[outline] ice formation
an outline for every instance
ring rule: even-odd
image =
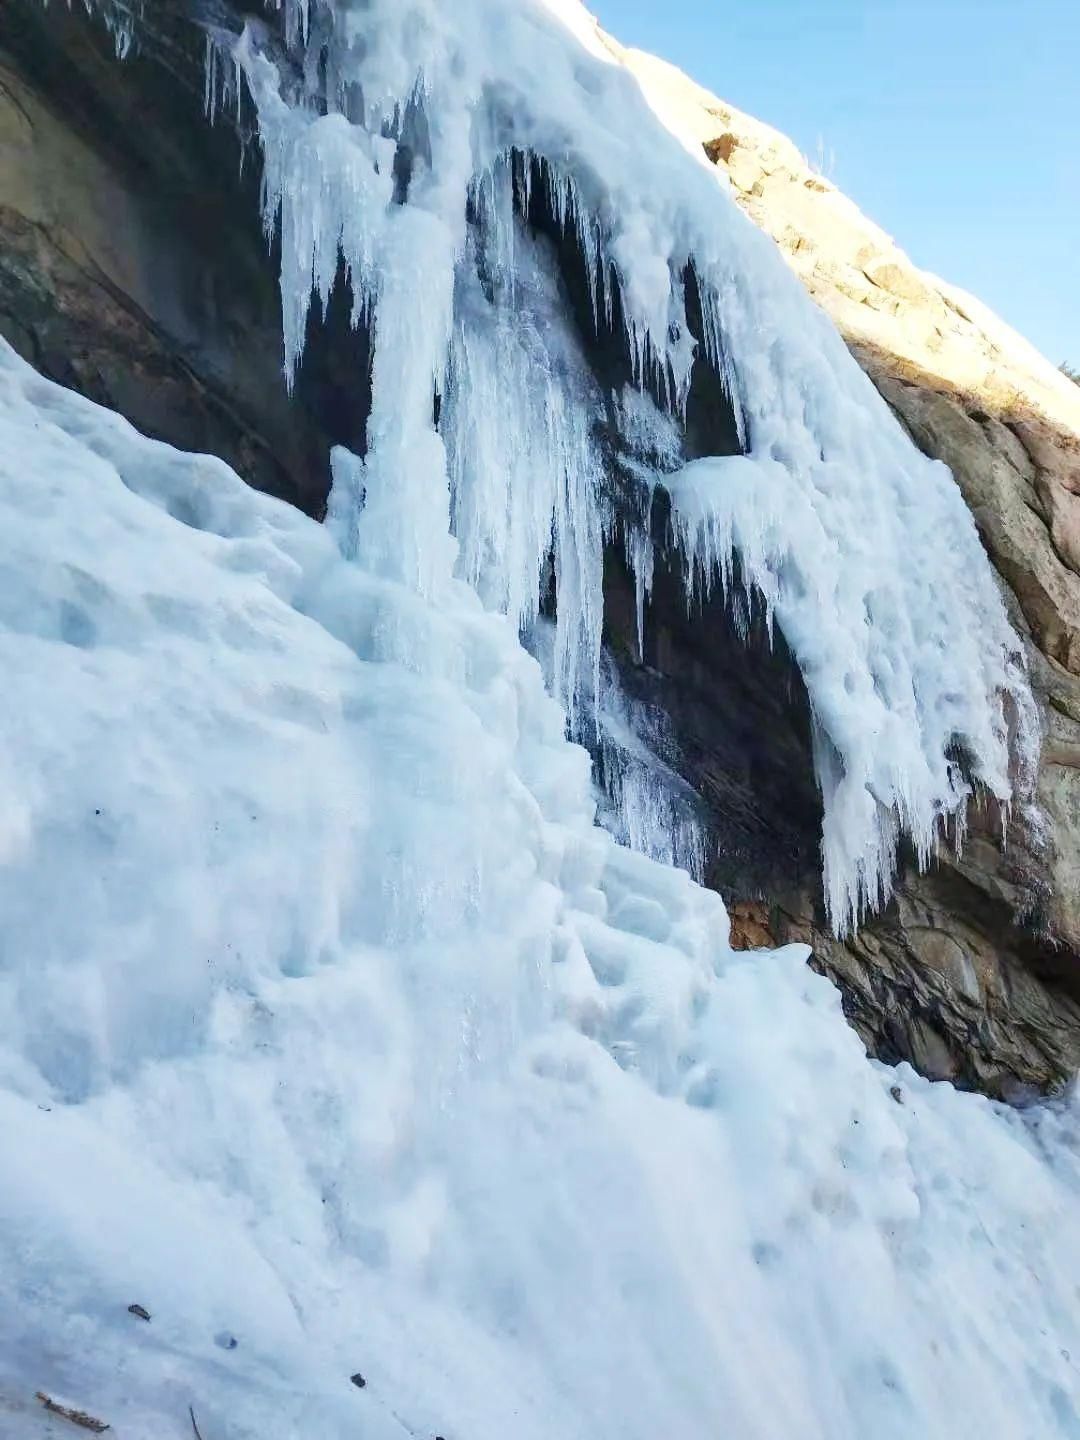
[[[661,711],[627,696],[609,656],[602,660],[601,698],[592,743],[601,798],[600,819],[621,843],[656,860],[684,869],[700,884],[707,878],[708,837],[699,797],[678,773],[679,748],[668,717]]]
[[[645,489],[668,487],[690,584],[716,583],[733,555],[801,662],[818,724],[830,891],[838,925],[887,884],[896,827],[927,843],[938,815],[962,807],[957,742],[979,782],[1007,797],[1011,723],[1022,731],[1030,704],[990,573],[947,473],[917,457],[829,328],[695,160],[656,123],[576,2],[313,4],[289,7],[290,56],[253,24],[234,50],[266,146],[266,224],[281,224],[286,365],[296,364],[311,293],[325,297],[343,254],[375,352],[366,455],[338,451],[325,527],[249,490],[219,461],[175,452],[47,381],[0,345],[0,916],[0,1124],[9,1158],[0,1192],[0,1423],[32,1436],[37,1389],[109,1419],[119,1440],[190,1438],[193,1410],[205,1440],[444,1436],[449,1440],[694,1440],[701,1435],[819,1440],[1075,1440],[1080,1433],[1080,1167],[1073,1100],[1020,1113],[870,1063],[802,948],[734,955],[720,898],[598,828],[589,755],[566,737],[567,711],[603,734],[626,722],[600,655],[599,550],[612,519],[601,483],[606,445]],[[694,459],[679,430],[693,384],[690,279],[702,295],[701,359],[733,393],[745,454]],[[612,395],[568,314],[558,227],[593,269],[587,307],[630,373]],[[646,523],[624,536],[645,600],[652,538]],[[520,630],[550,649],[551,694]],[[553,577],[558,601],[552,636],[538,599]]]
[[[925,864],[945,821],[959,838],[972,788],[1025,800],[1039,735],[1020,652],[970,516],[947,470],[919,455],[769,244],[725,197],[714,170],[660,125],[583,10],[569,0],[464,0],[450,9],[424,1],[288,4],[286,26],[294,47],[286,61],[256,24],[234,45],[232,89],[251,93],[264,153],[266,230],[280,227],[286,370],[296,370],[312,297],[325,304],[343,260],[354,288],[356,315],[375,330],[374,396],[365,479],[364,545],[426,593],[456,559],[446,537],[448,504],[457,541],[456,572],[525,627],[534,616],[550,559],[558,598],[555,682],[575,735],[598,704],[604,542],[613,525],[603,446],[650,410],[662,462],[646,479],[642,524],[623,524],[643,610],[653,559],[647,500],[660,483],[674,498],[674,538],[683,553],[689,588],[730,582],[735,556],[743,583],[780,628],[802,670],[813,711],[824,809],[823,851],[827,908],[841,934],[890,893],[899,837],[906,833]],[[679,433],[696,367],[712,372],[729,394],[742,455],[699,460],[685,453]],[[589,365],[588,347],[621,350],[628,382],[617,391]],[[568,246],[587,292],[575,319],[567,288]],[[433,393],[442,398],[441,424],[432,426]]]
[[[8,1158],[0,1191],[0,1432],[33,1437],[35,1389],[108,1419],[120,1440],[191,1440],[190,1404],[204,1436],[248,1440],[414,1436],[685,1440],[722,1429],[742,1440],[1075,1437],[1080,1327],[1080,1159],[1070,1105],[1020,1113],[867,1062],[829,984],[806,969],[803,949],[733,955],[721,900],[676,870],[630,852],[595,825],[590,767],[512,623],[485,609],[467,584],[446,574],[431,596],[341,553],[334,533],[244,486],[220,461],[174,452],[0,352],[1,827],[0,1120]]]

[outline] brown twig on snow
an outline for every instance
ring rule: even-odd
[[[204,1440],[198,1428],[194,1414],[193,1407],[189,1404],[189,1414],[195,1438],[195,1440]]]
[[[59,1402],[54,1400],[44,1392],[38,1390],[36,1397],[46,1410],[58,1415],[76,1425],[96,1433],[103,1433],[111,1428],[109,1424],[98,1419],[83,1411],[66,1406]]]

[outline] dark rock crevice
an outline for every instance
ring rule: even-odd
[[[809,704],[800,672],[778,632],[769,637],[762,617],[755,616],[744,639],[739,635],[727,597],[717,588],[710,597],[687,604],[680,556],[667,546],[658,549],[652,590],[645,607],[644,656],[638,656],[635,585],[617,536],[605,553],[604,598],[604,642],[617,667],[622,687],[631,698],[662,710],[670,720],[677,753],[672,764],[698,794],[711,848],[706,880],[726,897],[756,900],[820,883],[821,798],[814,777]]]

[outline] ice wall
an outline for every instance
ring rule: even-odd
[[[889,896],[902,834],[926,864],[944,827],[958,844],[973,792],[1027,803],[1039,735],[1020,650],[971,519],[947,470],[919,454],[764,237],[737,211],[706,161],[661,126],[584,11],[568,0],[462,0],[458,3],[286,4],[293,58],[285,65],[253,23],[232,56],[254,101],[266,160],[265,226],[281,230],[286,372],[294,373],[313,296],[325,303],[342,258],[375,341],[375,395],[366,478],[365,543],[424,590],[450,564],[491,604],[529,625],[546,584],[557,594],[556,688],[576,735],[598,705],[603,545],[614,523],[605,447],[651,413],[653,472],[640,477],[646,501],[637,527],[620,516],[644,611],[652,561],[647,498],[662,483],[674,499],[674,540],[684,557],[688,594],[730,582],[736,555],[744,584],[782,632],[803,673],[813,711],[824,812],[823,852],[827,909],[839,933]],[[695,366],[711,369],[731,397],[743,455],[689,463],[679,435]],[[614,390],[595,353],[620,351],[628,383]],[[567,246],[587,283],[587,305],[567,293]],[[445,536],[449,513],[459,549],[454,557]]]

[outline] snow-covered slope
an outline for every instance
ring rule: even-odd
[[[900,825],[926,849],[942,813],[961,813],[967,788],[955,756],[1003,799],[1011,792],[1030,703],[993,580],[949,473],[916,455],[830,328],[704,167],[656,124],[629,149],[620,117],[644,101],[577,4],[465,0],[457,6],[381,1],[290,7],[291,63],[249,26],[230,83],[250,86],[266,154],[266,223],[282,222],[286,364],[295,362],[313,280],[324,294],[342,251],[375,346],[366,458],[337,451],[326,527],[251,492],[220,462],[170,451],[0,351],[0,786],[0,1120],[9,1162],[0,1191],[0,1421],[33,1435],[37,1389],[105,1418],[123,1440],[202,1439],[440,1435],[452,1440],[744,1437],[1076,1436],[1080,1250],[1075,1110],[1066,1103],[1021,1115],[869,1063],[803,949],[734,955],[720,898],[598,829],[588,756],[565,733],[598,704],[601,542],[609,520],[597,428],[605,420],[634,452],[645,489],[666,484],[694,583],[714,583],[734,548],[802,665],[818,720],[830,893],[838,926],[887,886]],[[695,364],[689,288],[701,294],[700,358],[733,392],[746,454],[689,461],[680,427]],[[592,322],[632,365],[621,392],[605,396],[571,314],[555,242],[573,237],[593,282]],[[518,636],[535,619],[553,531],[557,616],[551,693]],[[629,538],[646,584],[649,534]]]
[[[7,1161],[0,1193],[0,1434],[34,1436],[37,1389],[109,1420],[119,1440],[190,1436],[189,1404],[206,1439],[441,1435],[475,1440],[730,1435],[745,1437],[1075,1436],[1080,1187],[1074,1109],[1016,1113],[866,1062],[830,985],[805,968],[803,950],[733,955],[721,902],[679,872],[629,853],[595,827],[586,753],[564,741],[562,716],[511,627],[451,580],[431,600],[341,557],[326,529],[249,490],[220,463],[143,440],[121,420],[47,383],[5,349],[0,358],[0,443],[3,815],[0,1118]]]

